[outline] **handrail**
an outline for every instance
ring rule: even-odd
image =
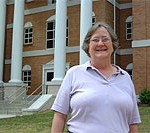
[[[38,92],[38,96],[37,94],[32,100],[27,103],[27,104],[31,105],[29,104],[33,103],[34,100],[41,94],[42,94],[42,90],[39,94]]]
[[[6,97],[8,100],[13,97],[16,96],[16,92],[20,91],[22,88],[27,86],[28,85],[23,84],[20,88],[11,95],[8,97]]]
[[[42,87],[42,83],[41,85],[36,88],[38,89],[35,89],[27,98],[27,102],[29,98]],[[33,99],[32,97],[32,101],[31,99],[27,104],[29,104],[33,102],[38,96],[42,94],[42,89]]]
[[[26,90],[24,90],[19,94],[14,98],[14,99],[9,102],[9,104],[13,103],[17,98],[23,94]]]
[[[42,84],[39,86],[38,87],[38,88],[33,91],[28,97],[27,95],[27,100],[29,98],[36,92],[41,88]]]
[[[4,93],[4,90],[0,90],[0,93]]]

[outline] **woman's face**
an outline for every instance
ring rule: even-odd
[[[109,32],[103,27],[99,27],[91,37],[89,47],[89,53],[92,60],[98,59],[102,59],[109,58],[110,60],[113,50],[113,46],[111,38]]]

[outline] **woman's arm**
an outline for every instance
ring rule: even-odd
[[[130,127],[130,132],[128,133],[138,133],[138,124],[131,124]]]
[[[51,133],[63,133],[64,131],[64,129],[66,121],[67,115],[57,112],[54,112],[54,116],[53,120],[52,125]]]

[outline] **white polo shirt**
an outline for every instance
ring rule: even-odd
[[[70,117],[67,123],[68,130],[73,133],[128,133],[130,124],[140,123],[141,122],[139,113],[137,105],[135,92],[133,84],[128,73],[117,66],[118,71],[108,79],[105,79],[104,77],[97,69],[90,65],[90,61],[82,65],[75,66],[69,69],[63,81],[57,96],[51,109],[62,113],[67,115],[71,111]]]

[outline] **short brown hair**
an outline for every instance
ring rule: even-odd
[[[118,45],[119,45],[118,41],[117,36],[114,32],[112,28],[107,24],[104,22],[97,22],[96,24],[91,27],[85,37],[85,39],[84,39],[82,48],[89,57],[90,57],[89,50],[89,46],[91,37],[99,27],[103,27],[107,30],[110,35],[112,42],[114,50],[114,52],[117,48],[118,50]]]

